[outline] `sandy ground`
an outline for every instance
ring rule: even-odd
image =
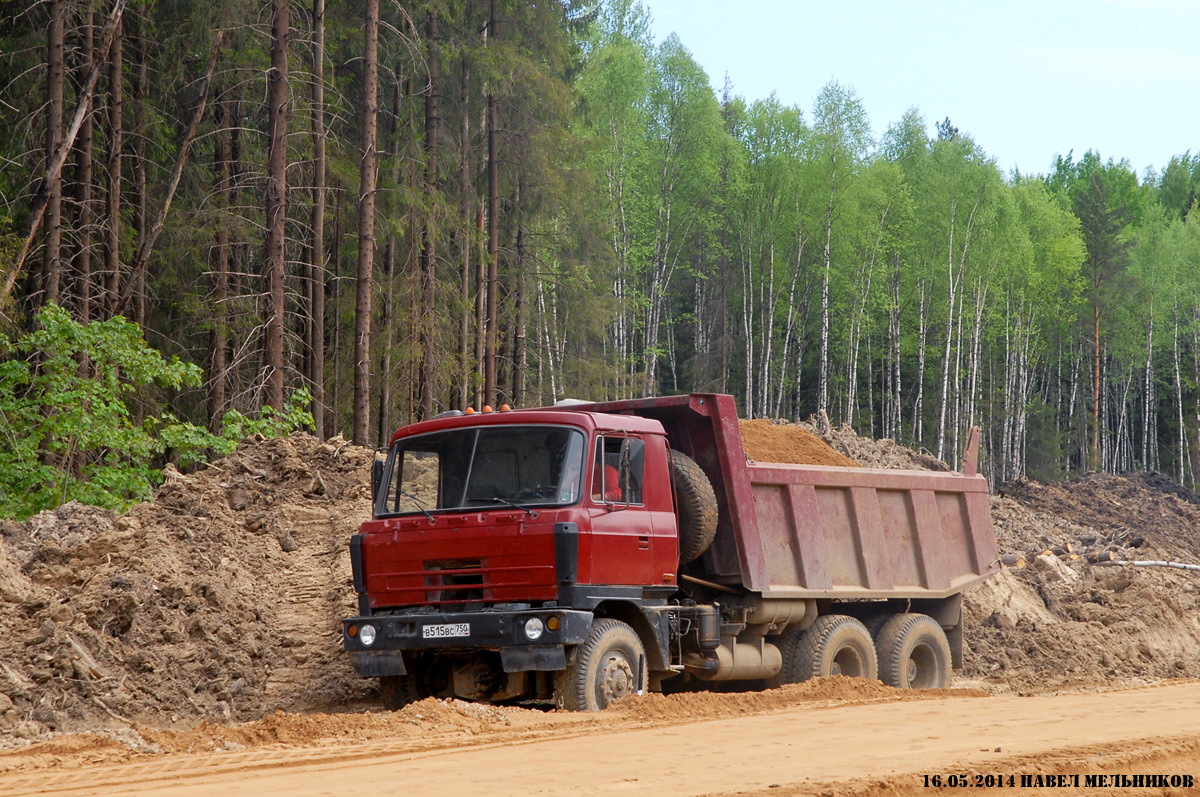
[[[619,711],[590,716],[478,707],[429,700],[391,716],[420,726],[420,717],[458,711],[480,722],[451,730],[441,715],[428,732],[396,737],[385,724],[359,727],[359,739],[334,743],[316,738],[229,749],[106,757],[104,747],[67,749],[71,737],[59,737],[56,749],[40,745],[0,755],[0,793],[7,795],[310,795],[375,794],[438,795],[479,794],[502,795],[653,794],[659,797],[676,795],[929,794],[960,792],[925,786],[925,776],[965,776],[973,785],[964,791],[1012,791],[974,786],[976,776],[1014,777],[1016,790],[1033,794],[1047,789],[1020,788],[1022,776],[1079,775],[1080,788],[1055,788],[1054,793],[1087,794],[1085,775],[1200,775],[1200,682],[1178,682],[1133,690],[1032,696],[986,696],[978,690],[946,690],[923,699],[877,686],[777,690],[773,699],[746,695],[706,695],[698,706],[693,696],[651,696]],[[1185,794],[1185,789],[1107,789],[1104,793]],[[710,716],[691,720],[703,706]]]
[[[1200,575],[1175,569],[1133,567],[1135,559],[1200,563],[1200,497],[1158,474],[1086,475],[1062,485],[1006,484],[990,502],[998,543],[1010,566],[965,595],[965,666],[952,690],[935,693],[896,692],[878,683],[829,678],[758,693],[647,695],[595,716],[427,699],[395,713],[382,712],[372,681],[356,676],[340,649],[339,619],[355,610],[345,541],[368,511],[370,451],[298,434],[282,440],[248,440],[235,455],[185,475],[172,470],[154,499],[121,516],[72,503],[22,523],[0,522],[0,795],[416,794],[897,795],[1005,791],[972,778],[1050,775],[1200,774]],[[834,451],[867,467],[948,468],[927,455],[839,430],[752,422],[746,449],[756,459],[829,457]],[[963,790],[926,786],[925,776],[969,776]],[[1184,794],[1191,790],[1104,788],[1104,794]],[[1096,793],[1082,784],[1055,793]]]

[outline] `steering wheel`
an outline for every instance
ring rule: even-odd
[[[541,485],[534,486],[536,487],[522,489],[515,493],[512,497],[513,500],[518,500],[544,497],[543,494],[543,489]]]

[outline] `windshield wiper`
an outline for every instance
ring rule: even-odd
[[[435,521],[435,517],[424,507],[419,499],[413,494],[401,489],[397,491],[403,496],[411,500],[422,513],[426,515],[429,520]]]
[[[493,497],[491,501],[505,504],[514,508],[520,509],[526,512],[531,516],[535,518],[537,517],[537,513],[525,506],[500,497]]]

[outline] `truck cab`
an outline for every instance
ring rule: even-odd
[[[567,669],[569,649],[586,641],[598,608],[603,614],[618,606],[664,607],[677,588],[678,538],[665,432],[660,422],[635,416],[559,410],[459,414],[405,427],[393,437],[385,462],[375,470],[373,516],[350,542],[360,616],[344,621],[346,648],[360,674],[384,678],[385,699],[396,678],[405,679],[398,702],[427,693],[491,700],[554,695],[553,674]],[[634,690],[645,674],[644,653],[629,665],[627,690]]]

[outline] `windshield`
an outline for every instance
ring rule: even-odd
[[[378,515],[403,514],[511,505],[528,506],[565,505],[576,503],[581,495],[585,442],[581,430],[558,426],[504,426],[452,430],[400,440],[389,451],[386,475],[387,489],[381,493]]]

